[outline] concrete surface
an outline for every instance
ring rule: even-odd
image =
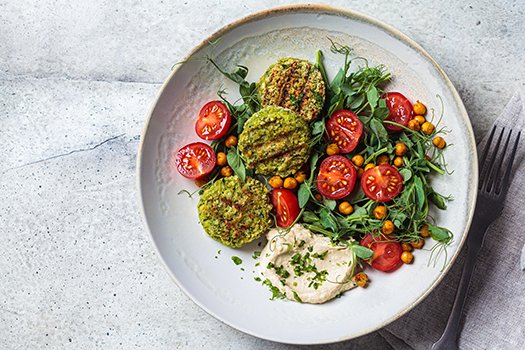
[[[304,349],[389,349],[388,341],[399,348],[401,342],[378,332],[347,342],[325,346],[296,346],[273,343],[245,335],[216,320],[194,305],[168,276],[157,259],[142,224],[136,190],[135,161],[142,126],[151,103],[174,63],[180,61],[199,43],[220,28],[251,13],[277,6],[303,3],[299,1],[264,0],[255,2],[188,0],[132,0],[71,2],[63,0],[0,0],[0,139],[3,145],[0,161],[0,349],[68,348],[73,349]],[[479,140],[517,89],[525,85],[525,48],[524,3],[516,1],[442,1],[318,1],[323,3],[357,10],[389,23],[415,40],[435,59],[456,86],[469,113],[476,135]]]

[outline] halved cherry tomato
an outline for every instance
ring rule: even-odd
[[[365,194],[369,199],[380,202],[385,202],[390,200],[399,194],[402,188],[403,178],[395,168],[388,164],[381,164],[364,172],[361,179],[361,186]]]
[[[195,127],[196,132],[199,137],[205,140],[215,140],[225,135],[230,127],[231,121],[231,115],[226,105],[219,101],[211,101],[204,105],[200,111]]]
[[[328,122],[326,127],[331,142],[337,144],[341,153],[348,153],[354,150],[358,143],[363,131],[363,126],[356,114],[348,110],[339,110],[334,113]]]
[[[198,179],[203,177],[211,172],[216,164],[216,155],[212,148],[207,144],[200,142],[196,142],[186,145],[177,151],[175,157],[175,161],[177,169],[181,175],[189,179]]]
[[[370,249],[375,253],[371,258],[366,260],[375,270],[386,271],[391,269],[397,265],[401,257],[402,251],[401,244],[396,241],[390,240],[386,237],[380,236],[375,237],[370,232],[361,240],[360,245]]]
[[[316,185],[320,194],[330,199],[340,199],[350,194],[354,187],[357,177],[355,168],[352,162],[345,157],[340,155],[334,155],[328,157],[321,163],[318,175],[316,179]]]
[[[398,92],[389,92],[382,95],[381,98],[386,100],[386,105],[390,112],[385,120],[390,121],[397,123],[406,127],[412,118],[413,114],[413,107],[409,100],[402,94]],[[398,131],[402,130],[402,127],[393,124],[385,123],[386,128],[391,131]]]
[[[270,192],[270,199],[273,206],[277,221],[277,227],[288,227],[293,224],[300,212],[300,209],[298,199],[292,191],[282,188],[272,189]]]

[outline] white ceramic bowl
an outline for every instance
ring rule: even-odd
[[[184,189],[191,192],[197,189],[193,182],[180,176],[174,168],[171,156],[182,145],[199,140],[194,131],[195,118],[201,106],[206,102],[217,98],[216,91],[222,88],[227,89],[229,101],[238,99],[237,87],[204,61],[192,60],[177,66],[162,87],[149,112],[142,135],[138,158],[138,184],[145,225],[152,243],[165,268],[184,292],[197,304],[211,315],[237,329],[257,337],[286,343],[305,344],[327,343],[349,339],[371,332],[391,322],[405,313],[425,297],[440,281],[456,257],[468,231],[473,212],[478,178],[476,148],[470,122],[458,94],[445,74],[420,46],[391,26],[365,15],[344,9],[315,5],[305,5],[272,9],[251,15],[224,28],[198,46],[187,58],[199,58],[209,54],[212,47],[209,43],[224,37],[212,56],[225,71],[232,71],[238,63],[249,68],[248,81],[257,81],[269,65],[283,57],[297,57],[315,62],[315,50],[323,50],[328,75],[331,80],[342,65],[344,56],[331,53],[329,39],[352,47],[356,56],[366,57],[371,65],[383,64],[395,77],[389,89],[400,91],[413,100],[418,99],[434,110],[436,120],[443,111],[442,125],[452,132],[447,137],[447,143],[454,145],[446,151],[448,167],[452,174],[434,178],[432,184],[438,192],[454,198],[446,212],[434,210],[431,214],[438,224],[451,230],[456,237],[448,250],[448,259],[443,269],[445,256],[441,254],[435,265],[429,264],[430,252],[426,250],[416,251],[413,265],[405,265],[391,273],[366,269],[371,279],[367,288],[358,288],[346,293],[343,297],[321,305],[307,305],[285,300],[269,301],[270,290],[253,279],[260,275],[252,252],[262,249],[262,238],[240,249],[228,248],[206,236],[199,222],[197,212],[198,195],[177,194]],[[237,267],[231,260],[232,255],[240,257],[243,263]]]

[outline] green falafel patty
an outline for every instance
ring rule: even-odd
[[[252,115],[245,124],[243,131],[239,137],[238,147],[248,169],[255,169],[255,173],[263,175],[277,175],[285,177],[295,173],[309,159],[311,134],[307,121],[293,111],[279,107],[267,107]]]
[[[321,72],[308,61],[292,58],[283,58],[273,65],[269,67],[257,85],[259,101],[263,107],[270,106],[279,106],[287,108],[296,112],[308,121],[310,121],[316,117],[322,109],[325,101],[325,84]]]
[[[239,247],[257,238],[269,229],[271,222],[270,213],[273,208],[270,202],[267,189],[258,181],[247,176],[245,183],[237,176],[229,176],[217,181],[202,194],[198,204],[198,213],[200,221],[207,235],[228,247]]]

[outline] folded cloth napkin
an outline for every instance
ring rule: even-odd
[[[525,163],[525,133],[523,134],[517,151],[507,195],[502,214],[490,227],[486,235],[483,247],[479,254],[473,274],[459,327],[458,345],[460,349],[525,349],[525,273],[520,265],[522,249],[525,253]],[[378,331],[396,350],[407,349],[429,349],[441,336],[449,316],[455,296],[465,259],[466,250],[464,246],[456,261],[442,281],[423,301],[402,317]],[[519,89],[494,123],[499,127],[512,128],[517,131],[525,131],[525,89]],[[477,148],[480,157],[488,138],[487,134]]]

